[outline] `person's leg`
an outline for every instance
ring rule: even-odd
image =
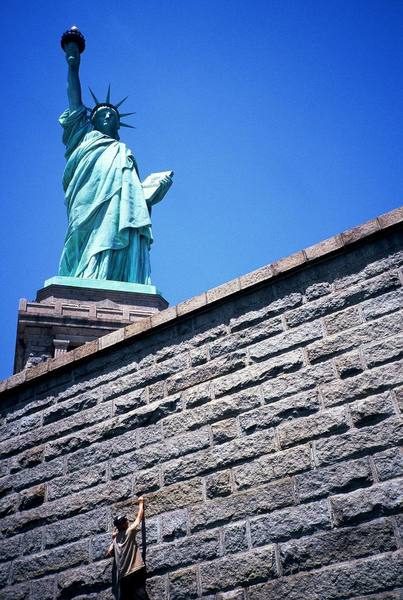
[[[145,586],[145,574],[142,569],[140,572],[122,578],[120,582],[120,596],[119,600],[147,600],[147,596]]]

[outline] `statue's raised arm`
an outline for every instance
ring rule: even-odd
[[[72,27],[69,31],[65,32],[62,37],[61,44],[66,56],[66,60],[68,65],[67,88],[67,93],[70,113],[82,107],[81,86],[79,77],[80,55],[83,51],[85,47],[85,40],[78,28]]]

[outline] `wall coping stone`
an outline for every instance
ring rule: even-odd
[[[29,383],[33,380],[46,377],[50,373],[87,359],[112,347],[125,343],[129,339],[148,334],[156,329],[183,317],[188,317],[193,313],[204,311],[209,305],[220,302],[245,291],[250,291],[254,288],[260,287],[270,280],[274,280],[288,275],[317,261],[327,258],[341,252],[354,244],[360,243],[374,236],[378,236],[385,230],[402,225],[403,221],[403,206],[402,206],[365,223],[350,229],[263,267],[218,286],[166,309],[140,321],[136,322],[52,359],[38,365],[22,371],[0,382],[0,396],[11,390]]]

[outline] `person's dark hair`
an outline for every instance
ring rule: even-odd
[[[128,520],[126,515],[119,515],[115,517],[113,523],[116,528],[121,529],[122,527]]]

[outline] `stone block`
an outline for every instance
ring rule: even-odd
[[[206,594],[221,590],[229,589],[240,585],[250,585],[257,581],[266,580],[277,577],[277,572],[274,549],[271,545],[270,547],[254,550],[238,554],[236,561],[232,555],[231,555],[200,565],[200,574],[202,593]]]
[[[170,322],[176,319],[177,315],[176,306],[174,306],[165,309],[159,312],[157,312],[151,315],[151,324],[153,328]]]
[[[350,404],[350,410],[353,423],[357,428],[372,425],[394,415],[395,413],[391,392],[385,392],[385,393],[358,400]]]
[[[320,406],[318,394],[316,390],[309,390],[309,391],[274,402],[263,407],[258,408],[239,415],[239,421],[241,432],[245,434],[253,433],[254,431],[278,425],[284,421],[290,421],[295,418],[307,416],[318,411]]]
[[[34,529],[24,533],[22,536],[21,549],[21,553],[23,556],[32,554],[36,554],[42,550],[42,533],[41,529]]]
[[[216,530],[215,532],[204,532],[178,539],[173,542],[164,543],[151,546],[147,552],[147,570],[151,575],[157,574],[161,571],[172,570],[196,563],[213,559],[218,557],[220,548],[219,534]]]
[[[147,577],[146,584],[146,590],[149,600],[166,600],[168,597],[168,590],[167,592],[168,584],[168,577],[165,575],[163,576]]]
[[[122,328],[100,337],[98,341],[98,347],[100,351],[108,347],[116,344],[123,341],[125,338],[125,332],[123,328]]]
[[[248,545],[246,525],[245,523],[241,523],[228,526],[223,528],[223,544],[224,554],[231,554],[240,552],[244,551],[248,549]]]
[[[236,392],[249,387],[258,385],[270,379],[275,378],[284,373],[291,373],[300,369],[303,365],[303,356],[301,350],[297,350],[271,359],[257,365],[252,365],[238,373],[232,374],[228,376],[219,378],[214,381],[214,389],[216,397]]]
[[[151,495],[147,499],[147,515],[150,516],[194,505],[203,500],[202,481],[199,479],[193,479],[193,480],[178,484],[166,487],[159,491]]]
[[[14,560],[15,558],[19,556],[21,547],[22,536],[15,536],[7,540],[7,543],[1,544],[0,549],[0,562],[5,562]]]
[[[32,581],[32,588],[31,592],[32,598],[37,598],[43,600],[54,600],[54,595],[56,587],[56,577],[47,577],[36,581]]]
[[[20,503],[20,498],[18,494],[13,494],[5,497],[0,500],[0,519],[14,513],[18,510]]]
[[[194,350],[191,350],[189,354],[190,366],[194,367],[205,364],[209,359],[209,357],[208,352],[206,348],[198,348]]]
[[[73,567],[82,564],[87,563],[89,559],[88,550],[88,541],[82,542],[81,541],[62,548],[48,551],[34,556],[18,559],[13,564],[12,579],[13,583],[24,582],[32,578],[42,577],[51,573]]]
[[[261,402],[261,396],[258,390],[254,389],[242,392],[203,404],[203,406],[197,407],[179,414],[167,417],[163,422],[163,426],[164,436],[168,437],[175,436],[184,431],[189,430],[195,430],[205,425],[233,417],[235,417],[240,413],[247,411],[258,406]]]
[[[313,363],[329,359],[331,357],[342,352],[346,352],[358,348],[363,345],[367,344],[386,337],[398,335],[402,331],[403,325],[403,319],[397,319],[395,314],[387,315],[374,322],[361,324],[347,332],[342,332],[329,337],[323,340],[313,343],[308,349],[308,354],[309,360]]]
[[[246,364],[246,355],[245,351],[237,351],[224,357],[209,361],[208,363],[191,369],[179,372],[167,381],[167,392],[169,395],[174,394],[193,386],[238,370],[243,368]]]
[[[368,459],[364,458],[341,463],[303,473],[295,476],[297,495],[302,502],[328,496],[329,494],[345,493],[360,487],[367,487],[371,485],[373,480],[370,464]]]
[[[123,414],[145,405],[147,403],[145,390],[139,389],[131,393],[122,395],[122,397],[118,397],[114,399],[113,405],[114,409],[114,415],[118,415]]]
[[[107,558],[107,551],[111,543],[111,533],[102,533],[104,534],[97,535],[91,538],[90,548],[90,552],[91,562],[95,562]]]
[[[378,318],[386,314],[401,310],[403,305],[403,289],[399,289],[368,300],[362,304],[362,311],[365,319],[368,321]]]
[[[72,474],[55,479],[48,484],[48,500],[51,501],[62,497],[72,493],[78,492],[86,488],[88,488],[107,482],[107,464],[105,463],[101,464],[90,469],[91,470],[85,469],[81,471],[77,471]]]
[[[382,450],[401,443],[403,439],[403,427],[401,422],[397,419],[389,419],[371,427],[367,427],[357,430],[352,430],[337,436],[329,437],[331,438],[315,441],[315,447],[316,459],[319,465],[333,464],[339,461],[360,456]]]
[[[328,297],[319,299],[287,313],[286,318],[287,325],[290,327],[296,327],[306,322],[321,318],[331,313],[342,310],[347,307],[381,294],[388,292],[400,286],[400,282],[396,273],[382,273],[382,274],[370,280],[360,282],[355,285],[351,285],[342,290]]]
[[[20,584],[18,585],[13,585],[12,587],[8,587],[0,590],[0,600],[29,600],[31,597],[31,584]]]
[[[343,243],[342,239],[340,235],[334,236],[309,247],[304,250],[306,256],[308,260],[313,260],[319,258],[337,250],[343,247]]]
[[[263,321],[252,326],[239,329],[212,342],[209,346],[209,354],[212,359],[223,356],[241,349],[268,338],[273,338],[283,331],[283,326],[280,317],[267,321]]]
[[[231,440],[238,435],[238,431],[236,419],[232,418],[233,419],[228,419],[212,424],[211,428],[211,432],[212,440],[213,444],[221,444]]]
[[[133,323],[124,327],[124,334],[125,340],[139,335],[150,330],[152,326],[151,317],[145,317],[140,320]]]
[[[107,532],[110,519],[108,509],[99,509],[101,510],[91,511],[81,515],[77,515],[57,522],[49,525],[45,528],[44,539],[45,547],[49,548],[75,541],[82,538]]]
[[[45,501],[46,488],[46,484],[41,484],[27,490],[25,490],[20,494],[19,510],[23,511],[38,507]]]
[[[305,445],[268,455],[258,459],[233,468],[234,479],[236,487],[241,490],[279,479],[296,474],[311,468],[311,450],[309,446]]]
[[[179,570],[169,575],[169,596],[170,600],[191,600],[198,597],[197,575],[195,568],[188,568]]]
[[[292,485],[290,479],[286,479],[261,487],[255,490],[237,493],[225,498],[221,498],[210,501],[198,506],[193,506],[189,509],[189,513],[191,530],[195,531],[218,524],[253,516],[264,513],[293,504]]]
[[[74,355],[74,359],[77,361],[93,354],[97,352],[98,350],[98,340],[94,340],[85,343],[77,348],[76,347],[73,351]]]
[[[302,265],[306,262],[306,257],[303,251],[299,251],[287,257],[281,259],[272,264],[273,275],[277,275],[283,273]]]
[[[403,476],[403,456],[401,448],[391,448],[389,449],[378,453],[373,456],[373,460],[375,465],[376,471],[380,481],[386,480]]]
[[[187,532],[187,514],[186,510],[178,510],[170,513],[166,513],[161,516],[161,533],[163,541],[169,541],[176,538],[183,537]]]
[[[239,278],[241,289],[245,289],[252,286],[265,281],[269,279],[273,276],[271,265],[266,266],[261,268],[242,276]]]
[[[364,520],[372,519],[386,515],[401,512],[403,504],[403,480],[398,480],[374,485],[368,489],[354,491],[350,493],[332,497],[330,500],[336,526],[341,526],[358,522]]]
[[[19,433],[20,435],[33,429],[39,428],[42,424],[42,416],[39,412],[39,414],[34,414],[23,417],[20,421]]]
[[[250,347],[249,351],[250,357],[256,363],[296,347],[307,345],[313,341],[323,337],[322,325],[318,320],[312,323],[309,323],[271,339],[265,340]]]
[[[19,490],[38,484],[63,475],[64,471],[64,464],[63,459],[55,459],[55,460],[31,466],[32,465],[26,465],[30,468],[24,468],[13,475],[13,485],[14,489]]]
[[[355,559],[396,550],[397,544],[394,535],[392,523],[383,520],[379,522],[370,523],[355,527],[344,528],[317,534],[311,537],[290,541],[280,546],[280,557],[284,575],[321,568],[326,565]]]
[[[334,379],[335,375],[333,367],[330,363],[324,363],[313,367],[304,368],[295,373],[285,375],[281,375],[272,381],[263,385],[263,397],[266,402],[275,401],[283,397],[291,396],[310,389],[314,388],[318,385],[325,384],[324,389],[327,389],[329,383]]]
[[[112,577],[112,561],[108,559],[77,568],[64,571],[58,576],[58,583],[57,600],[68,600],[71,598],[79,598],[83,596],[85,600],[87,599],[86,594],[96,593],[96,600],[100,600],[100,592],[106,587],[110,588]]]
[[[240,290],[240,283],[238,278],[236,278],[219,286],[214,288],[207,291],[207,302],[210,303],[226,297]]]
[[[353,228],[346,231],[341,234],[342,238],[344,244],[347,245],[351,244],[379,231],[380,227],[377,219],[375,219]]]
[[[355,377],[344,380],[336,380],[327,382],[326,385],[321,386],[322,396],[326,407],[332,406],[346,402],[346,400],[351,401],[379,393],[403,383],[403,361],[397,361],[397,362],[385,365],[372,370],[363,372]]]
[[[278,580],[254,586],[249,589],[249,600],[276,600],[283,598],[288,600],[317,599],[325,599],[340,600],[361,594],[366,596],[371,593],[403,586],[403,556],[397,552],[383,555],[346,562],[310,573],[302,573],[288,577],[283,577]]]
[[[190,388],[184,392],[183,398],[186,408],[194,408],[212,400],[212,385],[210,381],[209,382],[203,383],[197,386]]]
[[[339,374],[341,379],[354,376],[360,373],[364,370],[363,363],[361,356],[359,352],[353,352],[340,356],[335,359],[335,365],[337,370]]]
[[[230,330],[234,332],[248,328],[248,329],[265,320],[265,325],[270,333],[273,333],[273,327],[275,331],[283,331],[281,320],[278,316],[285,312],[302,304],[303,298],[302,294],[298,292],[294,292],[267,303],[262,308],[251,310],[242,311],[242,313],[230,319]]]
[[[190,299],[178,304],[176,308],[177,308],[177,313],[178,317],[180,317],[190,313],[200,308],[204,307],[207,303],[207,298],[206,293],[203,293]]]
[[[277,430],[281,447],[284,448],[292,446],[299,443],[338,433],[342,433],[348,429],[347,415],[345,409],[341,408],[323,411],[313,415],[305,417],[285,423],[279,426]]]
[[[231,480],[230,475],[230,471],[220,471],[222,472],[215,473],[205,478],[206,494],[207,498],[211,499],[219,497],[224,497],[230,495],[232,491]]]
[[[353,328],[362,323],[362,318],[360,313],[357,307],[351,307],[341,312],[337,312],[327,317],[325,317],[324,321],[326,329],[329,335],[335,334],[345,330]]]
[[[280,542],[314,533],[314,532],[331,528],[331,521],[327,502],[325,500],[308,504],[276,511],[270,514],[250,520],[250,525],[252,546],[263,546],[270,543]]]
[[[198,452],[171,462],[164,466],[164,480],[166,484],[170,484],[199,475],[205,474],[213,470],[226,468],[242,460],[250,459],[263,454],[275,451],[275,444],[274,433],[270,430],[259,432],[245,438],[237,438],[229,442],[204,450]]]
[[[378,221],[381,228],[384,229],[386,228],[402,222],[403,218],[403,210],[402,206],[383,214],[378,217]]]
[[[314,300],[318,298],[328,294],[332,292],[332,287],[331,283],[327,282],[320,282],[311,285],[305,289],[305,296],[308,301]]]
[[[99,391],[91,391],[86,393],[85,393],[66,401],[55,404],[44,410],[43,415],[43,425],[47,425],[89,409],[95,406],[99,399]]]
[[[364,357],[369,369],[387,362],[397,360],[403,356],[403,335],[395,335],[387,340],[383,340],[364,348]],[[403,315],[397,314],[395,317],[397,326],[401,325],[399,330],[403,330]]]

